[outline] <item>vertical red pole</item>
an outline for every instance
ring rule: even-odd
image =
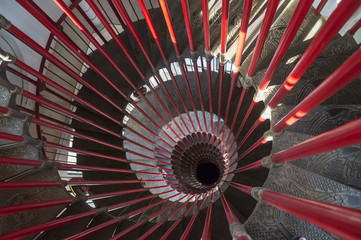
[[[238,117],[239,113],[240,112],[243,101],[248,90],[249,89],[243,88],[239,99],[235,113],[233,118],[232,123],[230,130],[232,133],[235,126],[236,122],[236,121]],[[228,146],[231,136],[231,134],[229,134],[227,138],[226,143],[224,145],[224,149],[223,154],[225,154],[226,147]]]
[[[107,43],[106,39],[104,37],[98,29],[94,24],[89,18],[88,16],[78,4],[76,7],[76,8],[81,15],[92,28],[101,39],[105,45],[105,43]],[[74,2],[74,0],[71,1]]]
[[[77,221],[84,218],[93,217],[97,214],[98,210],[92,210],[87,212],[73,215],[55,220],[50,221],[45,223],[36,225],[34,226],[28,227],[18,230],[0,235],[0,238],[5,239],[18,239],[22,238],[44,231],[61,226],[67,224]]]
[[[97,1],[100,7],[104,13],[104,14],[111,25],[113,25],[114,29],[115,32],[119,35],[120,33],[117,28],[113,21],[112,20],[109,15],[110,11],[109,12],[105,10],[102,3],[98,0]],[[115,6],[110,6],[113,7]]]
[[[86,101],[79,97],[75,94],[71,92],[59,84],[51,80],[45,76],[29,66],[19,60],[16,60],[13,64],[23,70],[27,72],[36,77],[45,83],[49,84],[50,85],[58,90],[63,93],[79,102],[85,106],[89,107],[89,108],[108,119],[118,124],[122,123],[120,121],[115,119],[108,114],[102,111]]]
[[[217,136],[216,145],[218,145],[219,138],[220,134],[220,122],[222,106],[223,83],[224,79],[224,66],[226,62],[225,53],[226,53],[227,43],[228,24],[229,14],[229,0],[222,0],[222,9],[221,30],[221,58],[219,64],[219,79],[218,100],[218,110],[217,115],[218,113],[217,130]],[[224,129],[223,133],[224,131],[225,133],[225,127]],[[223,142],[223,138],[222,141],[220,142]]]
[[[137,42],[140,48],[154,72],[156,72],[155,66],[153,64],[145,48],[133,26],[131,21],[128,15],[121,2],[117,0],[113,1],[122,16],[133,36]],[[158,48],[164,61],[167,62],[164,52],[160,44],[159,39],[149,15],[145,7],[144,11],[147,23],[156,42]],[[159,82],[179,116],[181,114],[176,105],[172,97],[165,86],[163,80],[159,81]],[[178,86],[171,71],[168,71],[172,79],[173,84],[174,84],[182,103],[185,108],[186,112],[188,112]],[[166,109],[164,103],[162,104],[162,102],[151,86],[150,88],[162,105]],[[181,119],[189,132],[189,130],[185,123],[183,117]],[[169,111],[167,111],[168,115],[173,118]],[[184,135],[178,124],[176,124],[182,133]]]
[[[281,132],[296,122],[301,118],[307,114],[313,109],[338,91],[345,87],[348,84],[356,78],[361,75],[361,50],[359,50],[354,54],[333,73],[323,82],[307,96],[292,110],[275,125],[273,130],[277,133]]]
[[[212,194],[210,202],[208,206],[207,213],[205,221],[202,235],[201,239],[208,240],[212,239],[211,238],[211,232],[212,212],[213,204],[214,192],[212,192]]]
[[[245,116],[244,117],[240,126],[238,129],[238,130],[235,136],[236,140],[238,138],[246,123],[248,119],[253,111],[254,108],[257,103],[253,99],[247,111]]]
[[[35,95],[25,90],[22,93],[23,96],[31,99],[41,104],[48,106],[53,109],[55,110],[63,113],[74,118],[78,119],[78,120],[97,128],[114,136],[118,137],[122,136],[121,135],[99,125],[94,123],[91,121],[80,116],[69,110],[64,108],[59,105],[56,104],[41,97]]]
[[[251,146],[238,157],[233,163],[229,165],[228,169],[232,167],[232,166],[236,164],[243,158],[264,144],[266,144],[268,141],[262,137],[258,140]],[[225,163],[227,164],[230,162]],[[231,159],[230,157],[229,159]]]
[[[168,239],[176,228],[181,222],[184,219],[182,218],[178,218],[169,229],[165,232],[160,240],[164,240]],[[184,212],[184,216],[188,216],[188,214],[192,209],[195,205],[201,196],[201,195],[196,199],[198,200],[194,201],[192,205]],[[201,203],[198,208],[200,209],[203,205],[204,202],[206,198],[205,195]],[[144,240],[143,237],[142,240]]]
[[[359,19],[353,26],[353,27],[349,29],[348,33],[351,35],[353,35],[360,29],[361,25],[361,19]]]
[[[234,213],[231,209],[223,193],[221,193],[221,200],[227,219],[228,223],[230,227],[230,233],[232,237],[232,239],[239,240],[251,240],[251,239],[244,229],[243,227]]]
[[[164,222],[159,222],[159,223],[155,225],[145,233],[137,239],[140,240],[144,240],[146,239],[158,229],[166,222],[162,221]],[[166,216],[167,221],[168,220],[178,212],[186,205],[187,205],[190,199],[187,201],[186,201],[182,204],[176,209],[173,212]],[[194,202],[191,206],[192,207],[196,204],[199,199],[201,195],[199,195],[199,196]],[[176,222],[180,223],[182,219],[183,218],[179,217]],[[162,239],[164,236],[163,234]],[[186,215],[186,213],[183,214]]]
[[[99,19],[112,37],[119,47],[123,52],[132,65],[135,69],[142,79],[146,77],[144,75],[138,66],[135,61],[132,57],[129,52],[124,45],[120,40],[115,32],[111,26],[107,21],[102,13],[95,3],[92,1],[86,0],[88,1],[86,1]]]
[[[43,162],[38,160],[32,160],[24,159],[14,158],[4,157],[0,157],[0,164],[18,165],[28,166],[41,167],[43,164]]]
[[[278,164],[279,163],[287,162],[306,157],[350,146],[361,143],[361,118],[356,120],[312,138],[282,151],[276,153],[270,156],[270,160],[274,163]],[[241,172],[255,169],[263,167],[263,163],[261,159],[255,162],[235,170],[235,172]]]
[[[209,54],[210,48],[210,42],[209,25],[208,7],[208,0],[201,0],[202,6],[202,13],[204,36],[205,48],[206,54],[207,56],[207,51]]]
[[[121,221],[121,217],[117,217],[115,218],[104,223],[103,223],[91,228],[89,228],[81,232],[64,239],[65,240],[80,240],[88,237],[106,228],[116,224],[120,222]]]
[[[202,7],[202,15],[203,25],[204,35],[205,51],[207,70],[207,81],[208,87],[209,107],[209,113],[213,113],[212,89],[211,65],[212,55],[211,57],[210,48],[210,40],[209,23],[208,4],[208,0],[203,0],[201,1]],[[214,133],[213,126],[213,118],[211,115],[211,123],[212,143],[213,141],[213,137]],[[207,125],[206,123],[205,121],[205,125]]]
[[[213,108],[212,85],[212,79],[211,74],[212,76],[211,67],[211,59],[209,60],[207,60],[207,76],[208,86],[209,104],[209,110],[211,114],[211,127],[212,141],[212,143],[214,139],[214,135],[213,118]]]
[[[319,15],[322,10],[326,4],[328,0],[321,0],[314,13],[316,16]]]
[[[266,120],[261,117],[260,116],[257,120],[252,126],[242,140],[238,145],[237,147],[237,151],[239,150],[246,141],[251,135],[251,134]]]
[[[60,125],[65,126],[70,128],[71,126],[71,125],[64,122],[62,122],[56,119],[49,117],[48,116],[43,114],[39,114],[39,117],[46,119]],[[17,108],[20,110],[30,114],[35,115],[35,111],[30,110],[30,109],[25,108],[21,106],[17,105]]]
[[[333,233],[345,239],[361,239],[361,211],[331,204],[302,198],[284,194],[267,190],[264,190],[261,195],[262,200],[278,208],[321,228]]]
[[[125,55],[132,65],[136,70],[142,79],[145,78],[145,77],[126,48],[120,40],[115,32],[104,16],[96,5],[93,1],[86,1],[104,26],[117,44],[121,49]]]
[[[112,9],[113,12],[117,18],[119,22],[123,28],[124,30],[125,28],[125,24],[118,12],[115,7],[112,1],[113,0],[107,0],[108,3]]]
[[[326,47],[342,27],[349,19],[357,9],[361,6],[361,2],[356,0],[342,0],[334,11],[330,16],[323,27],[299,60],[296,65],[283,84],[279,89],[270,102],[268,106],[272,109],[275,108],[278,104],[283,98],[293,87],[297,83],[304,73],[313,62]]]
[[[280,163],[286,161],[290,161],[308,156],[314,155],[320,153],[326,152],[337,149],[361,143],[361,119],[359,119],[322,134],[312,138],[306,141],[292,147],[272,155],[272,161],[276,163]]]
[[[267,6],[267,8],[263,22],[260,31],[255,48],[254,49],[253,55],[251,61],[247,75],[251,78],[253,76],[259,59],[266,39],[271,25],[276,12],[279,1],[280,0],[270,0]]]
[[[273,57],[263,78],[260,84],[259,89],[262,91],[266,90],[267,87],[272,78],[273,75],[279,65],[287,50],[295,36],[304,19],[312,5],[313,0],[305,0],[299,2],[295,11],[285,31]]]
[[[226,52],[228,26],[229,10],[229,0],[222,0],[222,10],[221,29],[221,54],[225,54]]]
[[[105,146],[108,146],[121,151],[125,150],[122,147],[106,142],[96,139],[87,135],[83,134],[67,129],[50,123],[37,118],[33,118],[32,121],[35,124],[43,126],[57,130],[63,133],[68,133],[69,135],[73,135],[80,138],[90,141],[95,142],[101,144]]]
[[[22,136],[15,135],[13,134],[2,132],[0,132],[0,139],[1,139],[17,142],[24,142],[25,138]]]
[[[196,58],[192,30],[189,12],[188,0],[182,0],[181,2],[183,14],[187,32],[188,40],[190,48],[191,56],[193,64],[196,79],[198,94],[200,98],[201,107],[204,109],[202,95],[200,87],[200,80],[198,71],[198,67],[196,62]],[[193,110],[196,113],[196,109],[191,91],[186,73],[183,70],[183,68],[181,68],[182,74],[184,78],[186,85],[188,93],[191,99]],[[199,120],[198,114],[195,114],[198,125],[202,132],[203,131]],[[177,55],[178,59],[182,59],[180,55]],[[171,24],[171,20],[167,21]],[[179,63],[181,66],[181,61]],[[187,69],[187,67],[184,68]],[[194,131],[196,131],[195,128]]]
[[[249,186],[231,182],[229,185],[249,195],[253,195],[252,192],[256,192],[255,196],[260,196],[255,199],[259,201],[261,200],[273,206],[308,222],[336,235],[345,239],[359,239],[361,236],[361,231],[359,227],[361,223],[361,211],[357,209],[353,209],[318,201],[303,198],[277,192],[272,191],[262,188],[253,188]]]
[[[51,32],[61,41],[73,52],[82,60],[88,65],[99,75],[104,79],[108,79],[107,82],[110,81],[87,57],[87,56],[78,49],[75,44],[74,44],[67,38],[57,29],[34,9],[27,1],[23,0],[16,0],[20,5],[31,14],[40,22]],[[106,97],[85,81],[77,74],[68,68],[65,64],[61,64],[61,62],[55,58],[56,57],[51,58],[52,54],[45,55],[47,51],[41,48],[42,47],[38,48],[35,44],[29,43],[32,48],[36,48],[38,52],[53,62],[58,66],[60,65],[62,69],[74,78],[102,97],[111,104],[122,112],[122,109],[116,104]],[[24,35],[24,34],[20,38],[23,40]],[[29,40],[30,38],[25,39],[30,42]]]
[[[188,239],[192,229],[194,225],[194,223],[197,217],[198,217],[199,211],[197,211],[192,217],[183,233],[180,239],[181,240],[186,240]]]
[[[235,85],[237,78],[241,61],[244,45],[247,32],[249,19],[253,0],[245,0],[243,8],[243,10],[240,29],[238,37],[238,40],[236,54],[234,62],[234,70],[231,76],[232,77],[231,81],[230,92],[228,98],[226,110],[225,121],[226,125],[228,122],[228,117],[231,101],[231,100],[233,96]],[[243,100],[244,99],[240,98],[239,109]],[[239,114],[237,114],[233,117],[235,117]]]

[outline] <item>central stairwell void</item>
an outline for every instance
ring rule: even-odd
[[[0,16],[0,29],[18,40],[19,49],[40,57],[39,69],[35,69],[15,53],[0,45],[0,239],[243,239],[291,239],[296,236],[303,236],[307,239],[361,239],[361,52],[357,37],[359,33],[361,1],[261,0],[167,0],[152,1],[144,0],[54,0],[59,16],[38,1],[16,0],[16,5],[5,5]],[[46,45],[39,44],[24,28],[16,27],[16,12],[20,12],[50,33]],[[21,84],[14,81],[14,76],[20,79]]]

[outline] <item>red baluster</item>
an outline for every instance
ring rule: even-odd
[[[50,79],[24,63],[19,60],[15,60],[14,65],[36,77],[45,83],[49,84],[50,85],[64,94],[74,99],[82,104],[87,107],[88,107],[99,114],[105,117],[118,124],[122,123],[120,121],[115,119],[108,114],[104,112],[99,109],[68,90],[66,88],[55,82]]]
[[[66,198],[64,199],[60,199],[54,200],[44,201],[33,203],[27,203],[16,205],[8,206],[4,207],[0,207],[0,216],[5,215],[12,214],[20,212],[33,210],[43,208],[47,208],[55,206],[64,205],[68,205],[72,203],[74,201],[70,198]]]
[[[330,16],[323,27],[312,42],[287,78],[283,84],[279,89],[270,102],[268,106],[272,109],[275,108],[278,104],[283,98],[293,87],[299,80],[308,68],[324,49],[331,41],[338,32],[353,14],[361,5],[361,1],[351,0],[343,0],[334,11]]]
[[[316,9],[314,13],[315,15],[319,15],[322,10],[326,4],[328,0],[321,0]]]
[[[252,3],[253,0],[245,0],[244,3],[241,22],[240,31],[239,31],[237,47],[236,54],[234,62],[234,70],[230,77],[232,77],[229,95],[227,103],[225,119],[225,122],[227,125],[228,121],[228,117],[231,101],[231,100],[233,96],[235,85],[237,78],[241,61],[244,45],[248,27],[248,24],[250,16],[251,11]],[[242,89],[242,94],[239,101],[239,109],[237,105],[237,110],[235,115],[233,116],[237,118],[242,103],[243,101],[244,93],[245,89]],[[231,132],[233,130],[233,126],[232,128]]]
[[[106,39],[104,37],[98,29],[90,19],[86,13],[84,11],[78,4],[76,7],[76,8],[81,15],[91,27],[98,36],[100,37],[104,44],[107,43]],[[74,0],[70,0],[73,2],[74,2]]]
[[[243,227],[234,213],[231,209],[226,200],[222,192],[221,196],[221,200],[227,219],[228,223],[230,227],[230,233],[233,239],[240,240],[249,240],[251,239],[246,232]]]
[[[275,207],[302,219],[329,232],[337,235],[345,239],[359,239],[361,236],[361,230],[359,227],[361,224],[361,211],[359,210],[349,208],[313,200],[306,199],[286,194],[276,192],[261,188],[254,188],[240,184],[230,183],[230,186],[234,187],[245,193],[254,197],[259,201],[261,200]]]
[[[354,35],[358,30],[359,28],[360,30],[361,24],[361,19],[359,19],[353,26],[353,27],[349,29],[348,33],[351,35]]]
[[[96,210],[92,210],[87,212],[73,215],[66,217],[54,220],[41,224],[25,228],[11,232],[0,235],[0,239],[18,239],[22,238],[44,231],[61,226],[67,224],[86,218],[94,217],[99,212]]]
[[[1,157],[0,158],[0,164],[18,165],[29,166],[40,167],[44,164],[42,163],[44,162],[37,160],[21,159],[17,158]]]
[[[273,130],[277,133],[281,132],[307,114],[312,110],[338,91],[345,87],[348,84],[359,76],[361,75],[361,50],[359,50],[354,54],[333,73],[323,82],[306,97],[292,110],[275,125]]]
[[[92,235],[102,230],[118,223],[123,219],[119,217],[117,217],[113,219],[104,223],[100,224],[96,226],[85,230],[81,232],[70,237],[63,239],[66,240],[78,240],[83,239]]]
[[[294,146],[284,150],[276,153],[270,156],[270,160],[274,163],[280,163],[287,162],[306,157],[350,146],[361,143],[361,119],[359,119],[329,131],[298,144]],[[235,170],[234,173],[260,168],[264,166],[262,164],[266,164],[265,166],[270,167],[268,162],[262,162],[262,159],[248,165]]]
[[[62,186],[62,182],[60,181],[19,181],[15,182],[0,182],[0,189],[8,189],[25,188],[44,187],[57,187]]]
[[[0,132],[0,139],[9,140],[9,141],[20,142],[18,143],[24,142],[25,138],[22,136],[12,134],[3,132]]]
[[[296,34],[304,19],[313,3],[313,0],[305,0],[299,2],[295,11],[287,27],[285,32],[282,37],[280,42],[273,57],[261,82],[259,88],[262,91],[266,90],[267,87],[272,78],[273,75],[280,63],[290,45]]]
[[[247,75],[251,78],[253,76],[260,56],[267,36],[275,14],[278,6],[279,0],[270,0],[267,6],[266,12],[265,15],[260,31],[255,48],[254,49],[252,58]]]
[[[214,193],[212,190],[212,194],[210,202],[208,206],[207,213],[206,217],[202,234],[202,238],[200,239],[209,240],[211,239],[211,229],[212,215],[213,203]]]
[[[345,239],[360,239],[361,235],[361,211],[357,210],[321,202],[301,198],[267,190],[264,190],[261,196],[262,200],[280,209],[298,217],[310,223],[335,234]]]

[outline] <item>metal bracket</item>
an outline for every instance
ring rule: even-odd
[[[195,62],[197,61],[197,56],[196,52],[190,52],[192,61]]]
[[[270,141],[272,141],[275,135],[274,131],[271,129],[269,130],[265,132],[264,131],[263,137],[265,140],[269,142]]]
[[[240,222],[233,222],[230,226],[229,228],[232,239],[236,240],[237,239],[251,239],[250,237],[245,230],[243,226]]]
[[[243,83],[243,88],[248,89],[251,87],[253,87],[253,79],[247,75],[246,76]]]
[[[261,159],[262,166],[267,168],[270,169],[274,164],[271,158],[271,155],[264,157]]]
[[[265,101],[265,94],[266,90],[261,90],[258,88],[254,96],[253,100],[256,102]]]
[[[220,59],[219,57],[220,61],[220,65],[222,65],[222,66],[226,64],[228,60],[226,59],[226,55],[222,53],[220,55]]]
[[[261,116],[261,118],[266,119],[271,119],[271,117],[272,109],[268,106],[262,111]]]
[[[251,196],[258,201],[261,201],[262,199],[262,194],[265,189],[261,187],[253,187],[251,191]]]
[[[205,49],[205,53],[206,61],[209,62],[213,59],[213,57],[210,51],[206,51]]]

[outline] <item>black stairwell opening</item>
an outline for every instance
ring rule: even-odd
[[[196,174],[197,174],[197,178],[202,184],[209,185],[214,183],[218,180],[220,175],[220,171],[216,164],[213,163],[205,159],[204,163],[201,159],[201,163],[197,165]]]

